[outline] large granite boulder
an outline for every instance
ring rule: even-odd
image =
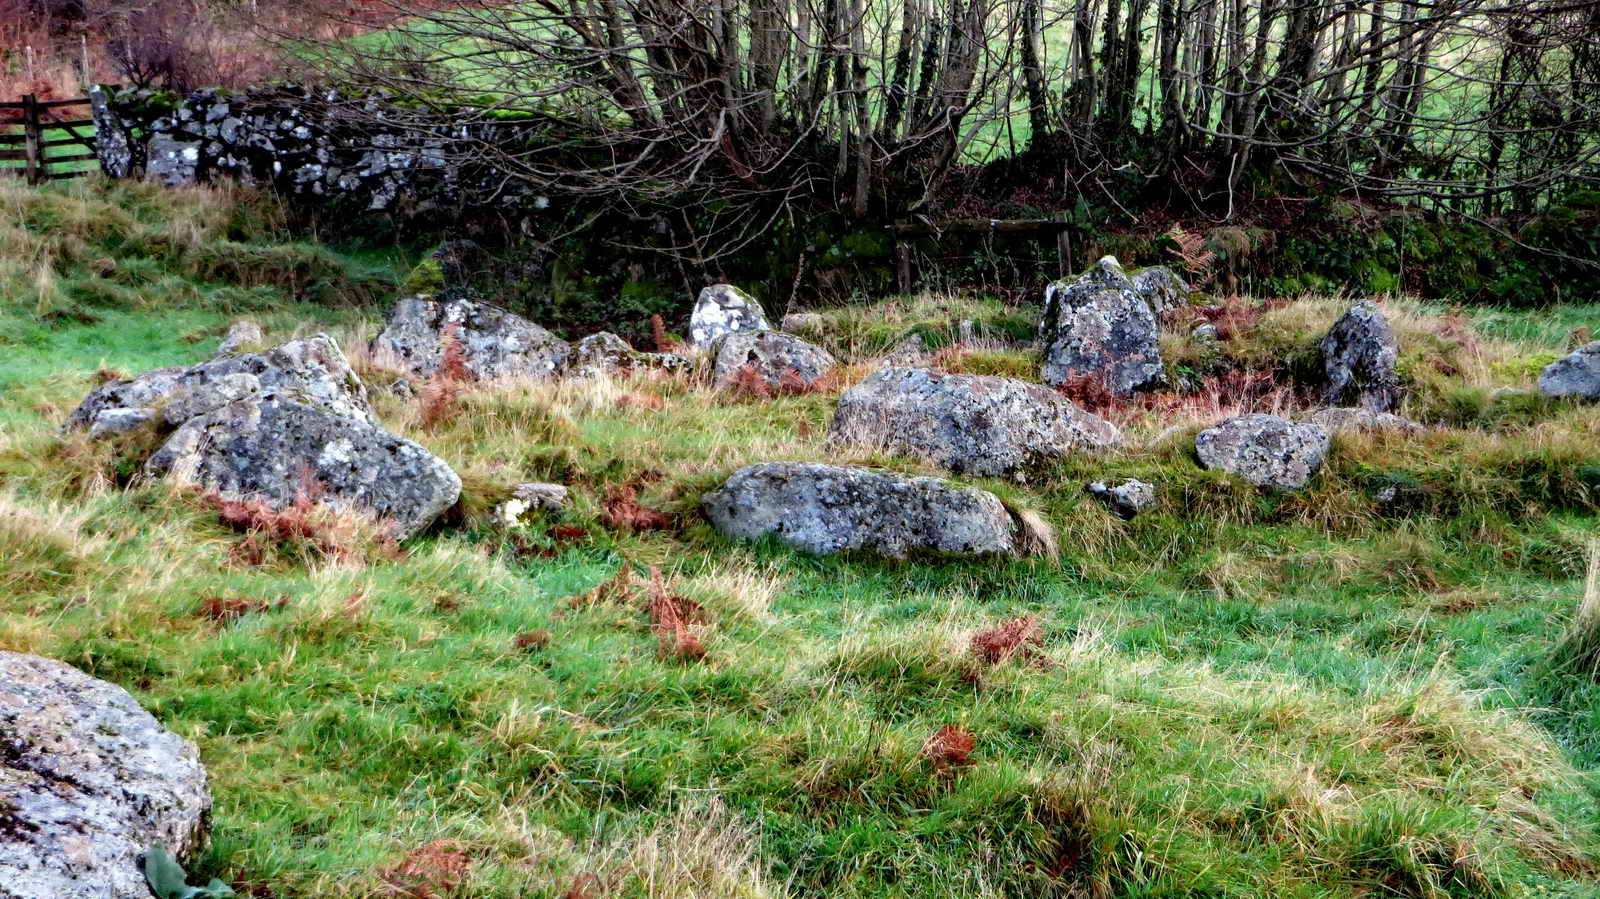
[[[1048,385],[1059,386],[1082,377],[1100,378],[1114,395],[1123,396],[1161,384],[1164,376],[1158,341],[1158,326],[1154,314],[1115,258],[1107,256],[1077,281],[1059,281],[1047,287],[1040,331],[1043,354],[1042,378]]]
[[[288,507],[302,497],[368,515],[388,523],[393,537],[403,540],[425,527],[460,498],[461,481],[449,466],[422,447],[366,423],[303,404],[288,396],[269,394],[243,399],[184,423],[146,463],[146,473],[217,494],[226,499],[261,501],[274,508]]]
[[[1018,554],[1017,526],[1003,503],[993,494],[931,478],[914,478],[861,468],[817,464],[776,462],[751,465],[735,473],[721,488],[703,497],[702,506],[713,525],[726,536],[754,540],[771,534],[797,550],[820,555],[859,549],[899,559],[918,551],[959,554]]]
[[[1554,398],[1569,397],[1594,400],[1600,398],[1600,341],[1594,341],[1545,367],[1538,380],[1539,391],[1546,396]]]
[[[206,841],[211,803],[206,774],[194,745],[166,730],[122,688],[91,677],[61,662],[0,650],[0,896],[22,899],[151,899],[139,862],[140,853],[158,844],[180,858],[190,855]]]
[[[324,334],[289,341],[267,352],[226,355],[192,366],[155,369],[133,378],[109,382],[90,392],[64,423],[68,429],[86,429],[97,435],[127,430],[124,424],[135,420],[154,423],[166,429],[175,428],[189,420],[243,398],[273,392],[340,417],[377,425],[364,388],[335,342]]]
[[[468,298],[436,299],[428,294],[401,298],[389,313],[383,331],[372,340],[371,352],[381,361],[422,377],[430,377],[439,371],[445,357],[445,345],[452,340],[459,346],[461,362],[469,375],[483,381],[514,377],[547,378],[560,374],[567,362],[572,347],[540,326],[500,307]]]
[[[1131,276],[1130,281],[1139,295],[1146,303],[1158,321],[1164,321],[1188,304],[1191,291],[1187,283],[1173,270],[1164,266],[1153,266],[1140,270]]]
[[[838,364],[828,352],[793,335],[777,331],[762,330],[725,333],[711,342],[707,351],[713,361],[713,380],[720,387],[729,387],[743,376],[741,370],[751,370],[768,387],[773,389],[809,387]]]
[[[567,363],[568,374],[575,377],[591,377],[601,374],[622,376],[638,371],[656,371],[669,372],[686,370],[692,365],[686,357],[670,353],[648,353],[634,350],[628,343],[618,336],[609,332],[601,332],[584,338],[577,344]]]
[[[941,373],[912,368],[884,368],[841,395],[829,435],[839,442],[866,444],[920,455],[953,472],[971,475],[1014,478],[1023,482],[1048,464],[1074,452],[1105,450],[1122,442],[1116,426],[1082,410],[1056,392],[1041,385],[992,376]]]
[[[1370,300],[1353,305],[1332,327],[1319,344],[1327,381],[1324,391],[1324,403],[1335,405],[1351,402],[1377,412],[1389,412],[1399,405],[1401,394],[1396,367],[1399,351],[1397,338],[1382,311]]]
[[[704,346],[729,333],[772,330],[772,326],[759,302],[736,287],[726,284],[716,284],[704,288],[700,293],[690,319],[690,341],[693,346]]]
[[[1250,414],[1231,418],[1201,432],[1196,439],[1196,450],[1202,464],[1209,469],[1219,469],[1237,475],[1258,486],[1292,489],[1305,487],[1324,461],[1330,442],[1328,431],[1316,424],[1296,424],[1277,416],[1262,414]]]

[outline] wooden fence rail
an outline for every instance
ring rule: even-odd
[[[88,98],[50,101],[40,101],[32,94],[17,102],[0,102],[0,111],[21,110],[22,130],[20,134],[0,133],[0,175],[18,175],[35,184],[87,174],[93,169],[74,164],[96,159],[92,118],[48,119],[42,114],[50,110],[89,105]],[[65,148],[73,148],[80,152],[60,152]],[[5,164],[21,161],[21,166]]]

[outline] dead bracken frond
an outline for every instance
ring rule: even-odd
[[[1217,260],[1216,254],[1206,247],[1205,237],[1185,230],[1176,224],[1164,235],[1175,244],[1174,253],[1178,258],[1191,282],[1191,286],[1197,287],[1207,284],[1214,276],[1214,267]]]
[[[1045,659],[1037,647],[1042,646],[1042,636],[1037,616],[1031,614],[1003,621],[995,627],[973,635],[970,645],[972,653],[983,663],[992,666],[1001,664],[1016,656],[1021,656],[1031,661]]]
[[[706,617],[702,607],[693,601],[672,592],[666,585],[658,568],[652,568],[648,587],[649,595],[648,612],[658,639],[658,656],[665,660],[697,661],[705,657],[706,649],[692,625],[703,625]]]
[[[437,840],[412,850],[399,863],[381,873],[386,895],[408,899],[441,899],[459,889],[465,880],[470,860],[460,843],[448,840]]]
[[[957,768],[970,764],[970,757],[975,747],[975,737],[970,731],[958,725],[946,725],[938,730],[925,741],[921,751],[922,756],[928,760],[937,773],[946,774]]]

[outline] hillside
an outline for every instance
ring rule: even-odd
[[[806,335],[844,363],[815,390],[717,390],[704,372],[390,389],[399,375],[366,351],[414,258],[291,241],[272,202],[248,193],[85,181],[36,190],[0,182],[0,649],[57,658],[128,689],[168,728],[198,743],[216,798],[211,846],[190,872],[255,897],[508,896],[1593,896],[1600,887],[1600,685],[1575,659],[1596,635],[1573,623],[1580,602],[1599,603],[1600,405],[1545,399],[1528,388],[1580,328],[1600,326],[1600,305],[1469,311],[1386,297],[1415,432],[1340,432],[1307,490],[1267,491],[1196,463],[1195,433],[1248,410],[1304,416],[1317,343],[1352,297],[1224,298],[1210,315],[1225,338],[1162,337],[1171,387],[1127,399],[1073,397],[1122,429],[1124,449],[1061,459],[1028,483],[968,478],[1053,534],[1058,550],[1018,559],[819,557],[720,537],[700,512],[701,496],[755,461],[817,461],[947,477],[924,460],[827,442],[836,401],[908,333],[922,334],[936,369],[1038,380],[1033,309],[975,296],[921,295],[820,311]],[[348,519],[227,521],[207,499],[138,476],[136,440],[90,440],[59,425],[90,389],[110,378],[210,358],[231,321],[244,315],[263,324],[268,344],[323,330],[344,348],[385,427],[443,457],[463,480],[462,502],[434,528],[398,547]],[[1128,476],[1156,485],[1155,506],[1126,522],[1085,494],[1086,482]],[[526,480],[567,484],[572,506],[509,524],[495,510]],[[660,603],[685,611],[676,629],[661,625]]]

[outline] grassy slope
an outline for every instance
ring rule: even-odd
[[[695,514],[696,497],[742,463],[772,458],[833,459],[921,470],[919,462],[823,445],[830,394],[738,402],[682,381],[510,386],[428,406],[378,389],[392,378],[358,352],[386,283],[380,266],[281,241],[269,207],[247,197],[79,184],[0,194],[0,286],[0,641],[0,647],[59,657],[129,688],[170,727],[199,742],[217,794],[215,845],[197,867],[268,896],[390,896],[407,852],[444,840],[409,870],[442,872],[462,852],[465,896],[559,895],[591,873],[622,896],[955,895],[1281,896],[1594,895],[1599,691],[1545,663],[1581,592],[1582,546],[1596,535],[1600,410],[1493,394],[1565,342],[1567,322],[1596,321],[1594,307],[1526,320],[1486,315],[1490,340],[1464,322],[1396,303],[1417,415],[1458,425],[1412,438],[1342,437],[1313,489],[1299,496],[1264,495],[1195,466],[1188,437],[1227,406],[1216,371],[1299,364],[1340,304],[1312,299],[1250,319],[1223,360],[1181,340],[1168,341],[1175,369],[1211,390],[1108,411],[1132,437],[1127,453],[1068,462],[1032,489],[985,481],[1013,503],[1040,511],[1061,530],[1062,560],[889,562],[807,557],[719,540]],[[195,500],[127,478],[122,449],[60,436],[54,426],[105,366],[130,371],[203,359],[235,313],[261,317],[271,337],[332,328],[369,381],[384,421],[450,459],[468,485],[463,518],[391,555],[354,537],[345,552],[233,534]],[[1006,334],[1017,314],[995,306],[927,298],[831,315],[821,338],[852,360],[866,358],[912,326],[938,336],[951,316],[972,315]],[[644,609],[648,588],[598,590],[624,566],[645,581],[649,567],[707,611],[703,662],[663,660]],[[552,478],[574,486],[574,510],[509,533],[483,514],[513,482]],[[970,634],[1022,613],[1041,616],[1044,661],[981,665],[966,648]],[[1083,481],[1136,474],[1161,485],[1160,506],[1127,525],[1082,499]],[[630,480],[679,522],[667,531],[620,533],[599,520],[607,492]],[[920,757],[924,740],[949,723],[976,735],[972,764],[944,771]],[[996,349],[945,356],[955,369],[1028,372],[1022,353]],[[195,614],[211,597],[263,606],[230,622]],[[1406,508],[1383,513],[1370,494],[1385,483],[1399,485]],[[588,533],[562,541],[546,532],[558,520]],[[1281,390],[1256,405],[1294,405]]]

